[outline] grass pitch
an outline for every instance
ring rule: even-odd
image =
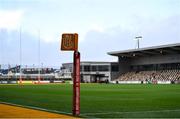
[[[102,84],[81,84],[81,117],[88,117],[104,118],[102,117],[111,118],[115,117],[117,118],[122,117],[126,117],[130,118],[137,117],[135,118],[144,117],[149,118],[154,117],[171,118],[176,117],[176,118],[180,117],[180,85],[124,85]],[[72,107],[72,85],[68,84],[50,84],[48,85],[0,85],[0,102],[7,102],[21,105],[37,107],[50,110],[55,110],[60,113],[71,113]]]

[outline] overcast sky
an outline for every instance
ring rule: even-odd
[[[0,0],[0,64],[19,64],[20,62],[19,44],[20,30],[21,28],[22,48],[22,64],[26,65],[38,64],[38,41],[40,35],[40,43],[41,54],[40,57],[41,61],[44,65],[59,66],[65,62],[72,62],[73,52],[64,52],[60,51],[60,42],[62,33],[79,33],[79,49],[81,53],[81,60],[86,61],[117,61],[117,58],[112,56],[107,55],[107,52],[114,51],[132,49],[136,48],[136,42],[134,38],[139,35],[144,38],[140,41],[140,47],[144,47],[162,45],[176,43],[180,43],[180,0]],[[39,36],[37,32],[41,31]]]

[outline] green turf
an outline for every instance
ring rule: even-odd
[[[175,117],[180,118],[180,85],[124,85],[102,84],[81,84],[81,117],[94,117],[101,118],[105,117],[109,118],[116,117],[130,117],[128,118],[137,117],[135,118],[141,117],[145,117],[149,118],[154,117],[171,118]],[[15,85],[0,85],[0,101],[9,102],[17,104],[44,108],[46,109],[57,110],[63,112],[71,113],[72,108],[72,85],[68,84],[57,84],[53,85],[21,85],[23,86]]]

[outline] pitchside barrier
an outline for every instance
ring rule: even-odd
[[[46,84],[50,83],[50,81],[33,81],[33,84]]]
[[[154,82],[146,81],[110,81],[110,83],[117,84],[172,84],[172,82],[170,81],[158,81]],[[175,81],[175,83],[176,83],[176,82]]]
[[[20,83],[19,79],[18,81],[14,81],[13,79],[13,81],[7,80],[0,80],[0,84],[20,84]],[[59,80],[55,81],[57,80],[53,81],[47,80],[45,81],[40,81],[40,85],[41,84],[45,84],[54,83],[66,83],[63,81],[57,81]],[[39,82],[39,81],[35,80],[37,81],[32,80],[28,80],[27,82],[27,80],[23,80],[22,83],[25,84],[38,84]]]
[[[34,82],[32,81],[22,81],[22,83],[27,84],[32,84]],[[20,81],[18,81],[18,84],[20,84]]]
[[[116,81],[112,83],[121,84],[141,84],[141,81]]]
[[[17,81],[5,81],[1,80],[0,83],[1,84],[17,84]]]
[[[156,83],[161,84],[171,84],[171,81],[159,81]]]

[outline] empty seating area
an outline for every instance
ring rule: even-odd
[[[134,71],[125,73],[119,76],[118,79],[115,80],[120,81],[155,81],[153,80],[160,81],[180,81],[180,69],[173,69],[169,70],[160,70],[154,71],[156,70],[150,71]]]

